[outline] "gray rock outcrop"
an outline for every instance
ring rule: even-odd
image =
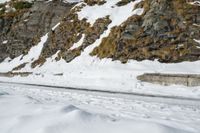
[[[9,16],[1,16],[0,19],[0,62],[4,60],[7,57],[14,58],[22,54],[26,54],[32,46],[36,45],[39,41],[41,36],[45,34],[50,31],[52,27],[56,25],[62,18],[63,17],[68,14],[68,13],[73,6],[74,4],[67,3],[63,3],[59,1],[49,2],[41,1],[39,2],[35,2],[31,8],[26,11],[22,13],[14,14],[16,15],[11,17]]]

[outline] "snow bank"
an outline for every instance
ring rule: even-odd
[[[141,121],[123,119],[119,120],[103,115],[87,112],[75,106],[68,104],[63,103],[59,103],[53,104],[43,103],[39,100],[28,96],[24,96],[20,95],[10,94],[6,92],[0,91],[0,129],[2,133],[67,133],[107,133],[105,132],[114,133],[145,133],[149,132],[156,133],[190,133],[179,129],[177,129],[160,124]],[[48,101],[48,99],[45,100]]]

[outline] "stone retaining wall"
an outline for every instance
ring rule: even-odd
[[[182,85],[190,87],[196,86],[200,86],[200,75],[194,74],[168,74],[152,73],[147,73],[142,75],[141,75],[137,77],[137,79],[143,81],[143,82],[147,82],[157,84],[166,85],[164,86],[173,85]]]

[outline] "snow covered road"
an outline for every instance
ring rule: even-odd
[[[200,106],[200,98],[193,97],[187,96],[183,97],[185,96],[168,95],[160,94],[151,94],[132,92],[115,91],[107,90],[95,90],[84,88],[76,88],[60,86],[44,85],[40,84],[24,83],[12,82],[8,82],[0,81],[0,85],[7,85],[7,84],[16,86],[16,84],[19,88],[19,86],[24,87],[31,87],[35,88],[36,87],[45,90],[54,89],[54,91],[59,90],[57,91],[62,91],[64,90],[70,92],[89,94],[105,96],[110,97],[115,97],[129,99],[140,100],[148,102],[150,102],[174,104],[179,105],[177,104],[184,105],[189,105]]]
[[[112,94],[94,93],[79,91],[75,91],[56,88],[52,88],[9,84],[4,84],[0,83],[0,133],[53,133],[60,133],[64,132],[77,133],[102,133],[106,132],[115,133],[131,133],[135,132],[142,133],[150,132],[155,133],[199,133],[200,129],[200,106],[192,104],[193,105],[170,103],[162,103],[162,101],[149,101],[141,99],[128,97]]]

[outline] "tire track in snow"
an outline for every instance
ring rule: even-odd
[[[77,88],[60,86],[44,85],[40,84],[22,83],[12,82],[8,82],[0,81],[0,84],[4,84],[27,86],[36,87],[40,87],[44,89],[57,89],[58,92],[60,88],[61,89],[67,91],[86,94],[103,96],[112,97],[118,97],[126,99],[130,99],[143,101],[147,102],[166,103],[168,104],[183,105],[200,106],[200,99],[198,98],[193,98],[178,96],[159,95],[150,94],[146,94],[130,92],[111,91],[107,90],[93,90],[85,88]]]

